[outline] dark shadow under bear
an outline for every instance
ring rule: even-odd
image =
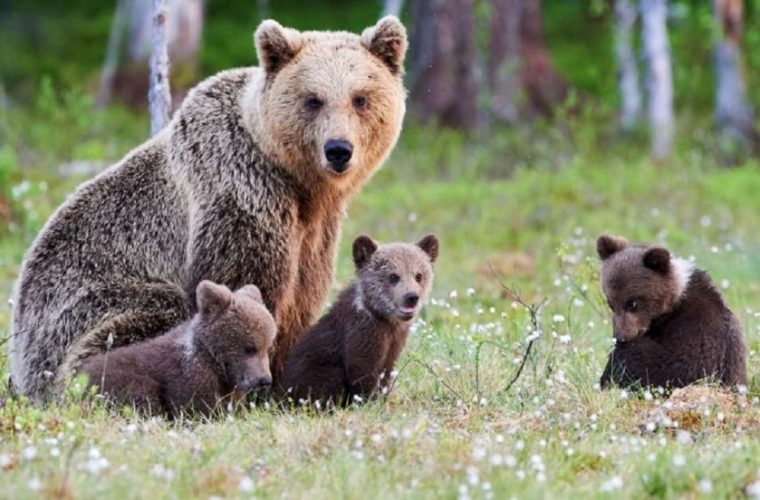
[[[703,379],[713,380],[731,386],[746,383],[746,350],[740,324],[725,303],[706,272],[694,268],[689,262],[674,258],[664,247],[628,244],[624,239],[603,235],[597,240],[597,251],[603,262],[601,277],[603,290],[613,314],[613,331],[617,342],[611,353],[600,381],[604,388],[614,383],[624,386],[640,385],[645,386],[682,387]]]

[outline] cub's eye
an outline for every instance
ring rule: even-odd
[[[625,304],[625,310],[628,312],[636,312],[638,309],[639,305],[637,300],[635,299],[629,299]]]
[[[422,273],[417,273],[415,276],[415,280],[417,283],[421,283],[423,278]]]
[[[256,353],[256,348],[253,346],[246,346],[244,349],[244,353],[247,355],[252,355]]]
[[[313,96],[306,99],[306,106],[309,110],[316,111],[320,109],[321,109],[324,104],[323,101],[316,97]]]
[[[395,285],[396,284],[400,281],[400,277],[398,274],[394,273],[393,273],[389,275],[388,279],[391,285]]]
[[[359,95],[352,98],[353,106],[358,109],[362,109],[366,107],[367,103],[367,98],[364,96]]]

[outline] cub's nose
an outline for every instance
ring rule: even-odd
[[[413,293],[407,293],[403,298],[403,305],[406,307],[415,307],[419,301],[419,295],[415,293],[411,292]]]
[[[338,174],[346,170],[345,166],[351,160],[353,148],[352,144],[344,140],[337,140],[331,139],[326,142],[324,149],[325,156],[331,166]]]
[[[265,377],[260,377],[257,382],[256,386],[260,388],[267,388],[271,386],[272,384],[272,380],[271,376],[263,376]]]

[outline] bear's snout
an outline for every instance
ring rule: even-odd
[[[405,294],[403,298],[403,303],[404,307],[413,308],[416,306],[419,301],[419,295],[415,293],[411,292],[406,294]]]
[[[263,376],[259,377],[245,377],[239,382],[238,387],[241,391],[247,392],[256,389],[264,389],[269,388],[272,384],[272,380],[271,376]]]
[[[343,173],[347,168],[346,166],[352,157],[353,147],[351,143],[345,140],[329,139],[324,146],[324,151],[325,157],[330,164],[331,168],[337,173]]]

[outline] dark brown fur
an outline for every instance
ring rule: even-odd
[[[613,313],[613,328],[618,341],[610,355],[600,382],[603,387],[616,383],[623,386],[639,385],[646,386],[682,387],[703,379],[713,379],[727,385],[746,384],[746,350],[740,325],[705,272],[677,262],[666,249],[656,246],[630,245],[621,238],[601,236],[598,242],[598,252],[603,261],[602,285]]]
[[[357,397],[363,400],[372,396],[378,388],[386,387],[391,378],[391,373],[407,339],[412,319],[432,285],[433,274],[432,265],[438,254],[438,240],[433,236],[427,236],[415,245],[399,244],[378,245],[363,235],[354,242],[353,252],[358,278],[342,292],[333,306],[312,328],[308,330],[289,353],[281,383],[281,391],[287,393],[295,401],[318,400],[328,405],[350,403]],[[409,299],[415,302],[413,308],[403,307]]]
[[[91,384],[95,385],[114,402],[121,404],[132,404],[143,413],[160,413],[175,417],[181,411],[196,412],[207,415],[224,402],[234,399],[242,399],[248,391],[271,384],[268,354],[274,339],[276,328],[272,317],[263,305],[260,293],[255,286],[246,286],[233,294],[225,287],[205,281],[198,285],[197,295],[199,311],[193,319],[178,326],[161,336],[115,349],[109,352],[91,356],[83,360],[79,372],[87,374]]]

